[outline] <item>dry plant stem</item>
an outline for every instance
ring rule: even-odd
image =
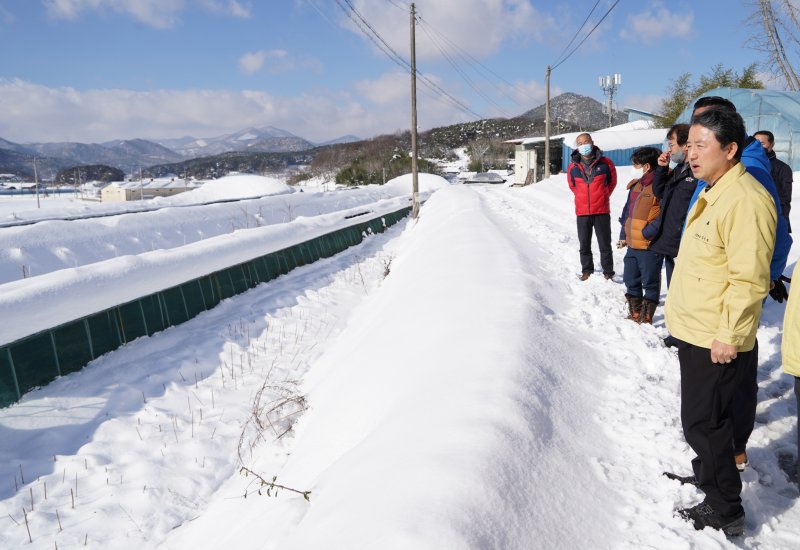
[[[266,487],[269,489],[281,489],[293,492],[302,496],[308,501],[310,500],[311,491],[302,491],[288,487],[275,483],[275,477],[271,482],[263,478],[263,477],[244,466],[242,466],[239,472],[243,472],[247,475],[252,475],[260,482],[262,487]]]
[[[32,543],[32,539],[29,526],[27,515],[27,513],[23,507],[23,511],[26,528],[29,538],[29,542]]]
[[[60,516],[58,510],[56,510],[56,515],[59,528],[59,531],[63,531],[63,529],[60,520]]]

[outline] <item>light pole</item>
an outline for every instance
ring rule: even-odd
[[[612,127],[612,114],[613,98],[617,90],[621,84],[621,74],[617,73],[612,76],[599,76],[599,85],[603,90],[608,99],[607,107],[608,119],[608,126]]]

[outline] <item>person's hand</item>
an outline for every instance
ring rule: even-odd
[[[710,354],[711,354],[711,359],[713,363],[723,364],[728,364],[732,362],[732,360],[736,358],[738,354],[738,350],[737,346],[726,344],[714,339],[712,343]]]
[[[788,298],[788,292],[782,280],[778,279],[771,282],[769,294],[773,299],[779,303],[781,303]]]
[[[619,249],[621,249],[627,246],[627,244],[626,240],[618,240],[616,246]]]
[[[669,165],[670,156],[671,156],[669,152],[664,152],[659,155],[657,162],[660,166],[665,167]]]

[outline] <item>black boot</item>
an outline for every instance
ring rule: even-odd
[[[628,303],[629,314],[626,318],[634,321],[639,322],[641,314],[642,304],[643,299],[640,297],[633,296],[626,294],[626,298]]]
[[[653,317],[658,305],[658,302],[644,299],[641,306],[641,314],[639,320],[640,323],[647,324],[652,324]]]

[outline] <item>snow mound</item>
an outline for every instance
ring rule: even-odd
[[[427,173],[418,173],[418,181],[419,193],[432,192],[449,186],[447,180],[440,176]],[[384,187],[393,188],[399,190],[406,190],[410,194],[412,190],[412,174],[404,174],[388,181]]]
[[[202,187],[179,195],[169,199],[169,204],[192,204],[229,199],[236,199],[261,196],[287,194],[295,191],[283,181],[277,178],[254,175],[246,175],[242,174],[223,177],[216,180],[206,182]]]

